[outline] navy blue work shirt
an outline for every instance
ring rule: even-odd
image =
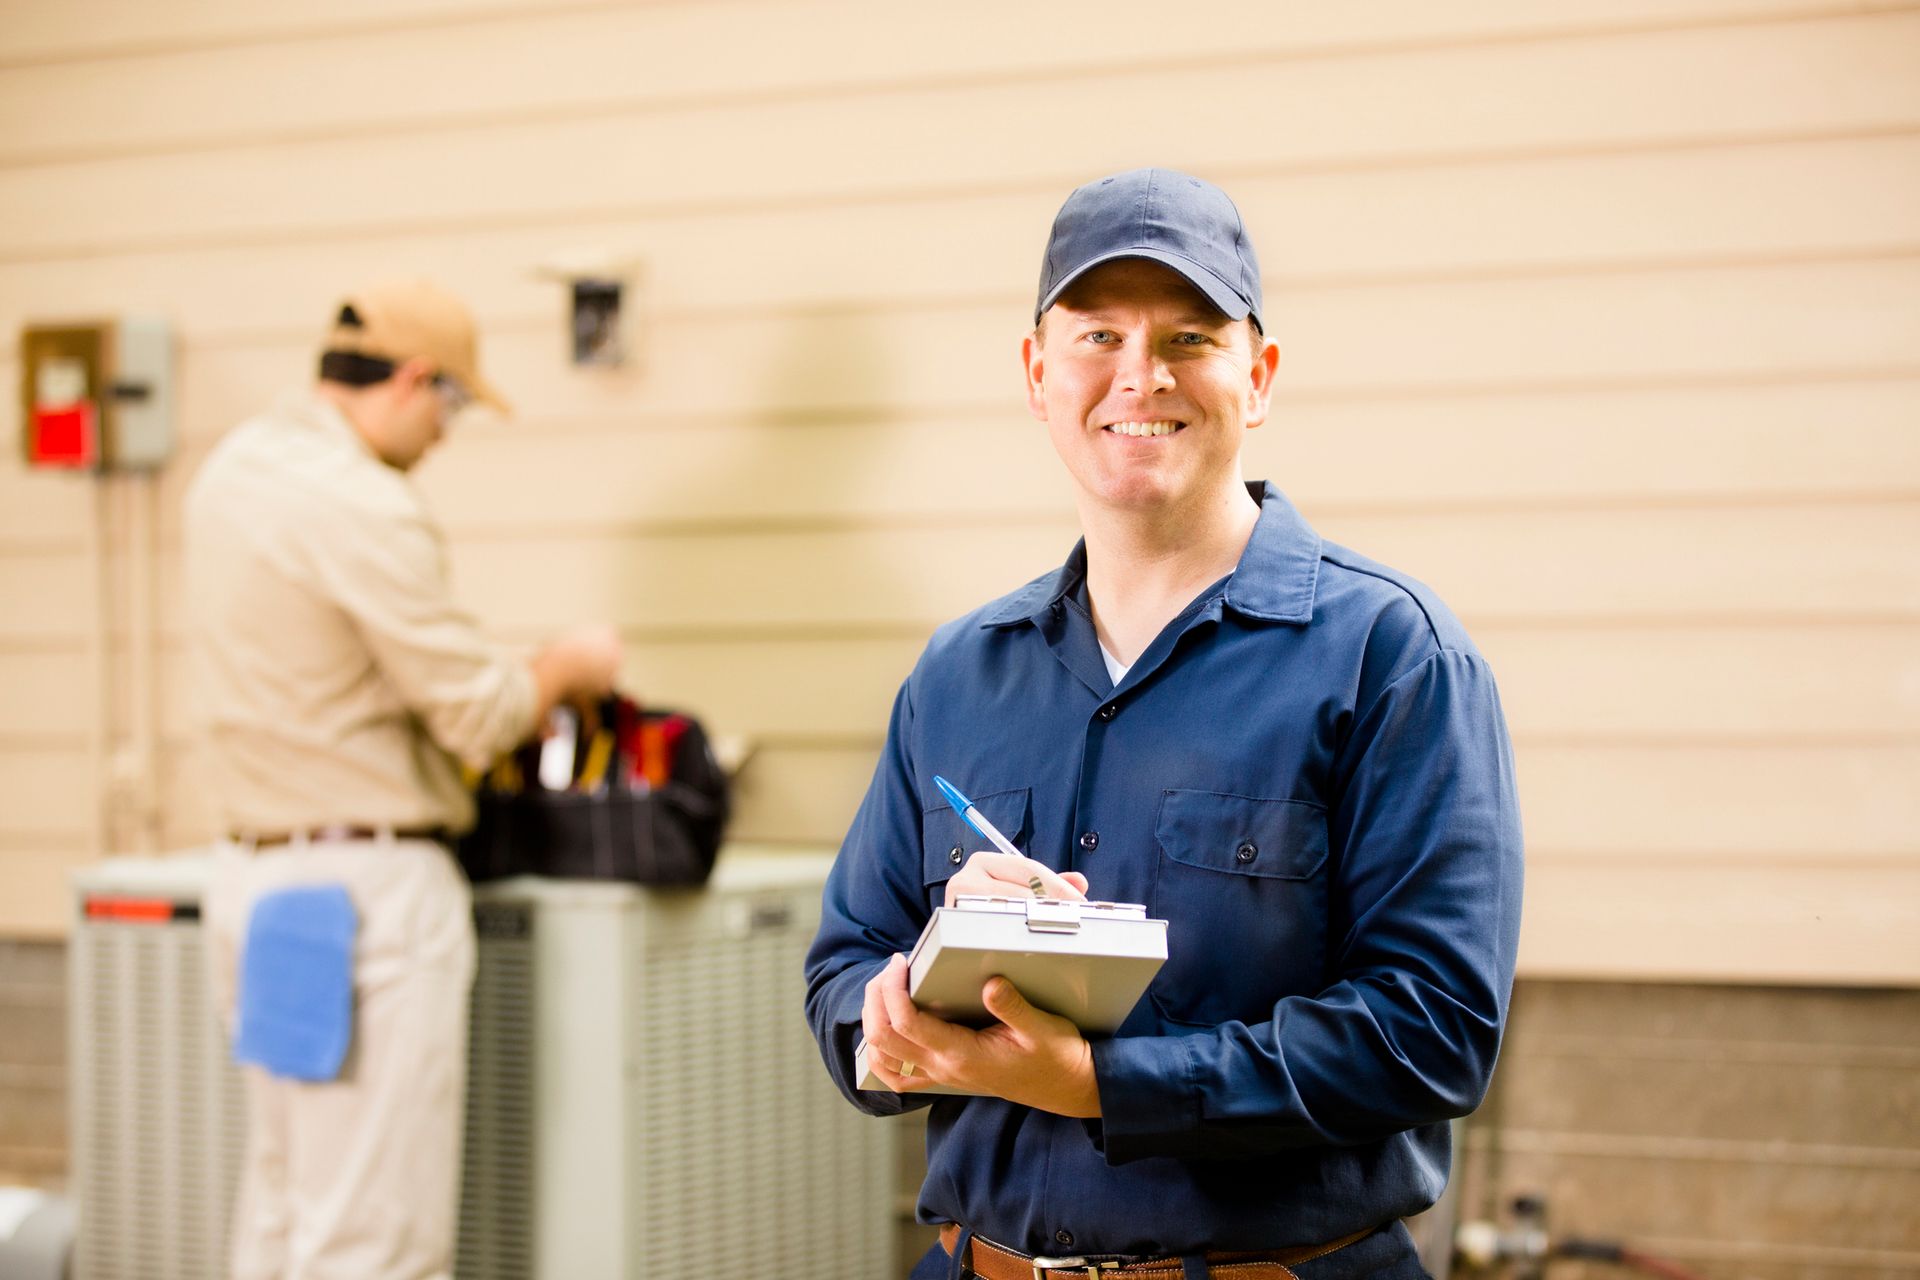
[[[1237,566],[1170,623],[1114,686],[1103,662],[1086,600],[1084,543],[1060,569],[938,630],[898,695],[879,765],[825,888],[823,920],[806,962],[807,1013],[833,1079],[857,1107],[878,1115],[931,1104],[920,1221],[953,1222],[1027,1253],[1185,1254],[1321,1243],[1428,1208],[1445,1186],[1450,1160],[1447,1121],[1476,1107],[1492,1073],[1511,987],[1521,904],[1522,844],[1511,751],[1492,675],[1455,618],[1420,583],[1320,539],[1275,487],[1252,484],[1262,514]],[[1084,872],[1096,899],[1139,902],[1168,923],[1169,960],[1119,1031],[1091,1042],[1103,1118],[1070,1119],[992,1098],[918,1097],[855,1090],[851,1072],[865,985],[895,952],[909,951],[967,853],[982,846],[936,791],[934,774],[950,777],[1025,854],[1055,869]]]

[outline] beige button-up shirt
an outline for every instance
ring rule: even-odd
[[[481,768],[530,734],[537,695],[528,665],[490,643],[451,599],[441,534],[408,477],[378,460],[334,406],[309,393],[234,428],[212,449],[185,497],[185,538],[188,611],[216,806],[232,831],[280,832],[337,824],[467,828],[474,814],[457,762]]]

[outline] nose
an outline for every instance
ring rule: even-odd
[[[1121,390],[1138,394],[1151,394],[1172,390],[1175,385],[1170,365],[1150,342],[1130,346],[1118,372]]]

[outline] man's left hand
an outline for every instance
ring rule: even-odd
[[[1090,1045],[1071,1022],[1031,1006],[1007,978],[992,977],[983,988],[984,1004],[997,1023],[977,1030],[952,1024],[914,1006],[908,994],[906,958],[896,955],[867,986],[869,1065],[887,1086],[903,1094],[917,1091],[928,1083],[947,1084],[1068,1117],[1095,1118],[1101,1113]],[[913,1074],[901,1074],[910,1063]]]

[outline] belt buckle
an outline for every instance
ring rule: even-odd
[[[1119,1263],[1111,1261],[1095,1263],[1082,1256],[1061,1257],[1033,1256],[1030,1263],[1033,1280],[1048,1280],[1057,1273],[1081,1270],[1087,1280],[1098,1280],[1101,1270],[1118,1270]]]

